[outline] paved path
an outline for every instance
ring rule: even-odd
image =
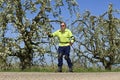
[[[43,72],[0,72],[0,80],[120,80],[120,72],[100,72],[94,73],[96,72],[89,73],[91,72],[87,73],[54,73],[48,72],[50,73],[45,72],[41,73]]]

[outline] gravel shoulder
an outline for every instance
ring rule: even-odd
[[[92,72],[86,73],[81,73],[83,72],[79,73],[68,73],[70,72],[66,73],[55,73],[47,72],[49,73],[45,72],[0,72],[0,80],[120,80],[120,72],[94,72],[90,73]]]

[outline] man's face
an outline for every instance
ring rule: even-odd
[[[65,23],[61,23],[61,31],[64,32],[66,27]]]

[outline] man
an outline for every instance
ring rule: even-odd
[[[73,43],[75,40],[73,36],[71,31],[70,30],[66,28],[66,24],[63,22],[61,22],[60,27],[61,29],[58,30],[53,33],[47,33],[49,37],[58,37],[59,41],[58,56],[58,72],[62,72],[63,59],[63,55],[65,55],[65,59],[67,62],[69,68],[69,72],[72,72],[72,63],[70,57],[70,47]]]

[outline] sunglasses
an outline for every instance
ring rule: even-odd
[[[64,27],[66,25],[61,25],[61,27]]]

